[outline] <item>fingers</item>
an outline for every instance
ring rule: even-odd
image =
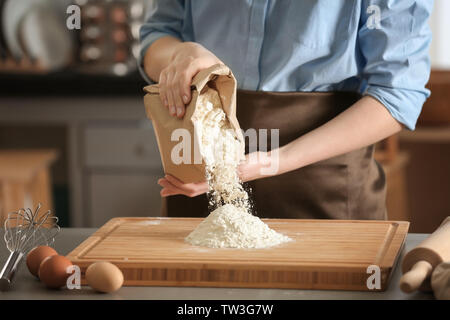
[[[248,164],[244,163],[240,165],[239,165],[237,169],[239,178],[242,182],[247,182],[249,179],[248,171],[249,172]]]
[[[258,178],[259,176],[261,165],[259,161],[260,157],[260,152],[252,152],[254,153],[246,154],[245,160],[240,163],[237,168],[237,170],[239,177],[242,182],[245,182],[253,180]]]
[[[177,71],[176,67],[168,67],[161,72],[160,77],[160,81],[159,85],[160,89],[160,94],[161,102],[168,108],[170,116],[175,116],[179,118],[183,117],[185,113],[185,104],[188,104],[190,100],[190,88],[192,77],[190,79],[185,71]]]
[[[191,100],[191,85],[193,77],[201,70],[201,66],[197,60],[193,60],[187,59],[181,63],[167,67],[161,72],[159,85],[160,89],[160,97],[163,104],[168,108],[170,115],[180,118],[184,117],[186,105],[188,105]]]
[[[175,99],[173,95],[172,85],[174,76],[174,74],[172,70],[168,70],[166,73],[166,77],[165,90],[168,103],[169,112],[171,116],[176,116],[176,112]]]
[[[166,82],[166,74],[165,70],[163,70],[160,75],[159,82],[159,86],[160,98],[163,105],[167,108],[169,107],[167,95],[166,90],[167,85]]]
[[[189,104],[191,100],[191,88],[192,80],[196,74],[200,71],[200,67],[199,66],[198,61],[189,61],[185,66],[183,72],[180,73],[180,95],[185,105]]]
[[[158,180],[158,184],[165,188],[161,191],[161,195],[164,196],[177,194],[181,194],[185,195],[189,197],[194,197],[198,195],[202,194],[208,191],[208,186],[206,182],[196,183],[190,183],[186,184],[171,175],[167,175],[163,178]]]
[[[160,193],[160,195],[164,197],[174,195],[184,195],[190,197],[194,197],[202,193],[203,192],[196,191],[188,192],[179,188],[175,186],[166,179],[160,179],[162,180],[158,182],[159,185],[163,187],[163,188]]]
[[[173,185],[179,189],[184,191],[184,194],[188,196],[193,197],[204,193],[208,191],[208,185],[206,182],[194,183],[184,183],[178,179],[170,175],[166,175],[165,178]]]
[[[168,180],[170,182],[176,186],[178,186],[187,185],[185,184],[180,180],[171,175],[167,174],[164,178]]]
[[[173,195],[184,194],[182,190],[178,189],[165,179],[159,179],[158,182],[159,185],[163,187],[164,188],[160,191],[160,195],[163,197],[165,197]]]
[[[179,72],[176,72],[173,79],[172,80],[171,91],[172,89],[172,96],[174,97],[174,101],[176,110],[176,116],[181,119],[184,115],[185,105],[182,99],[182,96],[180,87],[184,85],[183,82],[182,78],[180,76]]]
[[[186,195],[195,195],[199,194],[198,192],[203,190],[205,188],[204,187],[203,183],[188,183],[186,184],[181,181],[178,179],[170,175],[166,175],[165,178],[172,184],[179,189],[183,190],[184,191]],[[208,190],[206,188],[206,190],[204,192]]]

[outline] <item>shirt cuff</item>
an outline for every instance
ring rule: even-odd
[[[426,89],[423,91],[417,91],[402,89],[377,86],[369,85],[363,93],[363,95],[369,95],[376,99],[386,107],[386,108],[395,119],[406,126],[411,131],[415,130],[416,124],[426,98],[430,95],[430,91]]]
[[[164,37],[165,36],[172,36],[178,38],[180,37],[177,34],[168,32],[164,32],[154,31],[145,36],[145,38],[141,40],[140,49],[140,54],[138,60],[138,68],[141,75],[147,83],[151,84],[155,84],[156,82],[150,79],[146,73],[144,67],[144,58],[147,51],[151,44],[160,38]]]

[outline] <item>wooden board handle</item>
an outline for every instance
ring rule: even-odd
[[[410,293],[418,289],[424,281],[431,273],[432,269],[432,265],[426,261],[422,260],[414,264],[410,271],[404,274],[400,280],[400,287],[402,291],[406,293]]]

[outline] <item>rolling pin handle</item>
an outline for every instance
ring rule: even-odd
[[[404,274],[400,280],[400,287],[402,291],[406,293],[410,293],[418,289],[426,278],[430,275],[432,270],[432,266],[429,262],[422,260],[415,263],[413,267],[409,271]]]

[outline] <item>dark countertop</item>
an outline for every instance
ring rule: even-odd
[[[235,300],[258,299],[268,300],[311,299],[367,299],[371,300],[380,299],[433,299],[433,295],[419,292],[407,295],[400,291],[398,285],[401,274],[400,267],[395,268],[389,287],[385,292],[332,291],[316,290],[252,289],[212,288],[177,287],[123,287],[118,291],[112,294],[100,294],[87,287],[77,290],[62,289],[58,290],[49,290],[29,273],[24,262],[16,276],[13,289],[8,292],[0,292],[0,300],[13,299],[117,299],[179,299],[183,300],[208,299],[231,299]],[[61,254],[67,254],[93,233],[96,229],[67,228],[62,230],[56,241],[55,248]],[[422,234],[409,234],[403,251],[400,258],[420,242],[428,235]],[[0,260],[1,266],[5,262],[9,253],[4,245],[0,246]],[[0,234],[3,239],[3,229]]]

